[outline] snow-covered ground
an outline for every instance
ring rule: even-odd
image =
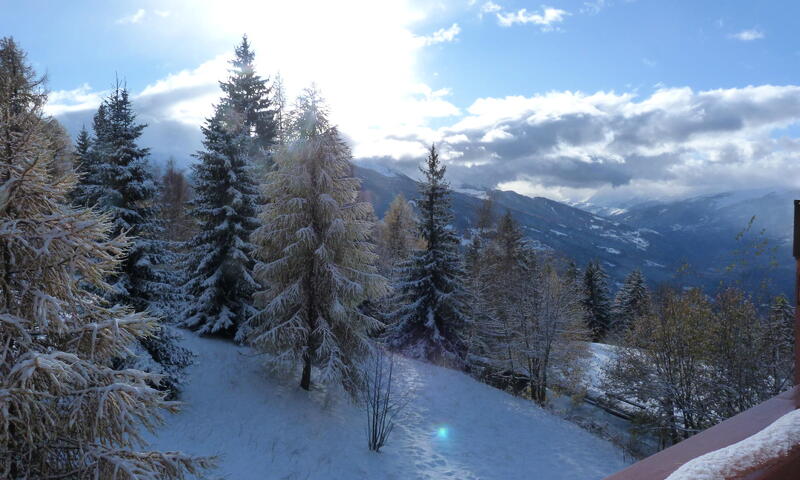
[[[621,451],[607,442],[525,401],[482,384],[461,373],[406,359],[399,360],[400,382],[414,390],[415,397],[380,455],[367,451],[362,411],[342,398],[330,402],[321,391],[309,393],[265,374],[260,361],[250,350],[222,340],[201,338],[184,331],[184,344],[198,355],[188,372],[189,378],[182,398],[187,404],[181,413],[167,419],[167,424],[150,439],[156,448],[171,450],[179,449],[197,455],[220,455],[220,468],[210,476],[234,480],[297,479],[528,479],[599,479],[626,466]]]

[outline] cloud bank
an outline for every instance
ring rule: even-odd
[[[432,140],[438,141],[449,166],[449,175],[456,183],[513,190],[523,194],[547,196],[558,200],[612,202],[633,197],[657,198],[674,197],[740,188],[769,187],[800,187],[800,179],[786,173],[794,170],[800,155],[800,140],[785,134],[786,130],[800,124],[800,86],[765,86],[699,91],[688,88],[661,88],[645,99],[630,93],[599,92],[592,94],[564,91],[526,97],[485,98],[475,101],[460,120],[449,126],[415,137],[407,136],[397,140],[420,145]],[[408,158],[397,156],[396,167],[412,175]]]

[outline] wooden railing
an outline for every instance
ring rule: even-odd
[[[606,480],[663,480],[685,463],[707,453],[730,445],[745,439],[765,428],[784,415],[800,407],[800,200],[794,200],[794,233],[793,254],[796,265],[795,292],[795,365],[794,388],[662,451],[644,459],[617,473],[606,478]],[[800,480],[800,447],[797,447],[787,455],[764,464],[751,471],[741,473],[736,479],[741,480]]]

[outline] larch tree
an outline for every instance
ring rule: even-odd
[[[592,341],[600,341],[608,332],[610,328],[611,318],[611,313],[609,301],[609,295],[607,283],[608,277],[598,260],[589,262],[584,272],[583,279],[583,286],[584,294],[583,303],[587,316],[587,323],[592,332]]]
[[[272,97],[274,114],[273,117],[276,130],[276,140],[277,144],[281,145],[285,144],[288,130],[289,117],[287,109],[287,99],[282,76],[279,71],[275,75],[272,87],[273,93]]]
[[[379,252],[385,271],[390,272],[410,255],[413,249],[418,248],[420,243],[417,234],[417,219],[412,207],[402,194],[398,194],[391,203],[382,221],[379,225]]]
[[[142,432],[160,424],[160,412],[177,408],[152,386],[161,377],[133,369],[119,370],[111,368],[112,360],[125,355],[132,342],[154,334],[158,323],[144,314],[119,305],[112,306],[97,292],[111,289],[105,280],[119,269],[131,244],[125,234],[111,235],[114,228],[111,217],[83,207],[72,207],[67,197],[75,183],[74,175],[57,176],[51,162],[56,161],[44,132],[47,119],[41,112],[46,100],[41,81],[25,61],[25,55],[11,38],[0,39],[0,293],[0,409],[0,477],[12,480],[52,478],[142,480],[181,479],[210,465],[209,461],[174,452],[143,452]]]
[[[420,211],[420,236],[425,243],[425,248],[414,253],[410,259],[401,267],[398,291],[393,300],[396,309],[390,314],[393,325],[388,335],[388,342],[391,347],[409,356],[457,368],[464,368],[465,345],[464,336],[468,320],[466,310],[468,306],[463,267],[458,250],[458,239],[451,227],[452,214],[449,199],[450,189],[444,178],[445,166],[441,163],[437,149],[431,144],[425,164],[421,170],[425,178],[420,185],[420,197],[417,203]]]
[[[182,170],[176,168],[174,159],[170,158],[167,164],[166,170],[160,181],[160,190],[159,194],[161,206],[161,214],[164,225],[163,237],[170,243],[180,244],[190,239],[193,228],[193,223],[188,215],[188,204],[191,199],[191,188]]]
[[[203,129],[205,149],[195,156],[200,161],[194,165],[195,195],[190,213],[198,222],[198,231],[188,243],[188,250],[192,252],[187,261],[184,293],[189,299],[183,314],[182,324],[203,334],[219,334],[243,338],[238,328],[254,313],[252,306],[252,295],[259,286],[252,276],[252,245],[249,238],[257,226],[256,209],[258,193],[241,141],[244,137],[239,133],[244,126],[224,103],[218,106],[213,117],[208,119]]]
[[[341,384],[351,392],[360,384],[359,363],[370,350],[369,334],[381,326],[380,322],[360,311],[359,306],[366,300],[384,297],[386,290],[386,280],[377,273],[375,247],[370,241],[373,225],[371,204],[358,200],[360,181],[352,176],[351,154],[335,127],[329,124],[325,108],[317,91],[308,89],[298,100],[290,140],[276,155],[276,169],[269,174],[264,195],[271,200],[264,207],[260,217],[263,224],[253,235],[258,263],[255,269],[256,278],[266,287],[255,294],[257,312],[247,324],[247,340],[258,350],[271,354],[269,361],[274,367],[292,369],[302,365],[300,387],[307,390],[312,387],[312,366],[318,369],[318,381],[323,384]]]
[[[611,328],[619,332],[627,330],[637,319],[647,314],[650,307],[650,294],[643,275],[640,270],[636,269],[631,272],[627,277],[623,285],[617,293],[612,308],[612,324]]]
[[[534,279],[527,287],[529,293],[518,303],[519,315],[523,318],[514,334],[520,338],[515,342],[518,346],[521,366],[529,380],[530,395],[533,400],[542,405],[546,404],[548,388],[554,383],[573,392],[582,391],[583,372],[581,360],[589,355],[586,341],[589,335],[585,323],[585,313],[575,285],[572,281],[559,275],[553,265],[549,263],[538,269]]]
[[[518,225],[508,210],[498,221],[495,235],[487,243],[483,257],[484,264],[481,278],[483,302],[487,316],[481,327],[483,335],[490,347],[495,370],[513,375],[522,371],[522,365],[518,364],[517,352],[522,348],[518,343],[522,340],[519,335],[521,324],[525,322],[520,306],[526,298],[531,298],[535,291],[535,284],[533,279],[534,267],[533,252],[528,246]]]

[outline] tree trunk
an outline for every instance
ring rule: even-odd
[[[311,376],[311,360],[310,355],[306,354],[303,359],[304,362],[302,376],[300,385],[302,389],[306,390],[306,391],[310,390]]]

